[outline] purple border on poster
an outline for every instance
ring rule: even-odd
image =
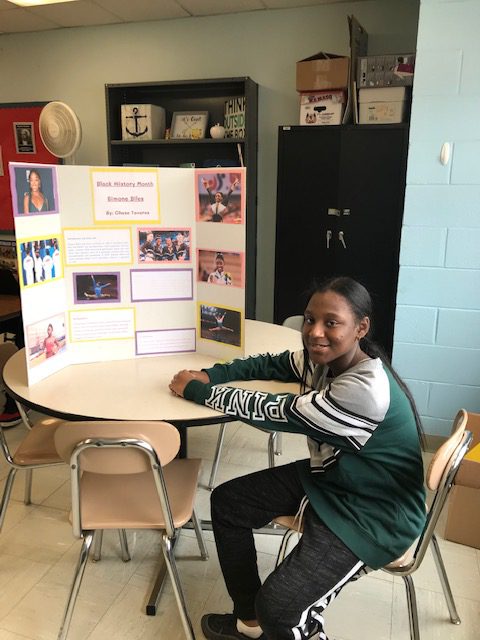
[[[51,171],[51,185],[53,196],[53,202],[54,206],[51,210],[45,211],[33,212],[26,214],[18,210],[18,197],[16,173],[14,172],[18,169],[26,169],[28,168],[26,164],[9,163],[10,183],[12,198],[12,206],[14,217],[22,217],[30,215],[35,216],[42,215],[59,214],[59,203],[56,166],[52,165],[29,163],[30,169],[49,170]]]
[[[130,269],[130,282],[131,298],[131,302],[164,302],[180,300],[193,300],[193,269],[181,269],[177,268],[167,269],[163,268],[149,269],[143,268],[145,269]],[[144,273],[151,272],[157,272],[164,273],[168,271],[175,271],[190,272],[190,279],[191,295],[183,297],[163,298],[134,298],[132,293],[133,289],[133,285],[132,274],[136,272]]]
[[[73,272],[72,275],[73,280],[74,300],[74,304],[110,304],[117,303],[121,302],[120,288],[121,276],[121,272],[113,271],[103,272],[94,271],[90,272]],[[113,275],[117,277],[117,281],[118,299],[78,299],[77,283],[76,276],[80,275],[81,276],[92,275]]]
[[[143,330],[135,332],[135,355],[167,355],[182,353],[194,353],[196,350],[196,329],[194,326],[193,328],[171,329],[149,330],[150,331]],[[173,351],[163,351],[143,352],[140,354],[138,348],[138,335],[144,333],[155,333],[164,332],[167,331],[171,332],[182,331],[193,331],[194,337],[194,349],[189,349]]]

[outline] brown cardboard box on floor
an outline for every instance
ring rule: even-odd
[[[463,460],[455,480],[455,484],[450,495],[445,535],[446,539],[480,549],[480,414],[468,413],[467,429],[473,433],[473,440],[471,448]]]

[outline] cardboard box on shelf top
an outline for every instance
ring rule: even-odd
[[[296,69],[296,88],[298,92],[309,92],[334,89],[346,89],[348,86],[350,57],[323,52],[320,52],[314,55],[297,62]]]
[[[445,532],[445,539],[480,549],[480,414],[469,412],[466,429],[473,433],[473,441],[470,450],[463,459],[455,480],[455,484],[450,495],[447,520]]]
[[[308,126],[329,125],[336,125],[341,124],[346,102],[346,91],[342,90],[336,90],[334,91],[329,91],[306,93],[300,93],[300,115],[299,124]]]
[[[406,113],[407,101],[406,87],[388,87],[384,88],[363,88],[359,90],[359,124],[385,124],[400,123],[404,121]]]

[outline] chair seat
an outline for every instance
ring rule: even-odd
[[[417,548],[419,539],[417,538],[407,550],[400,557],[388,564],[383,567],[384,569],[388,570],[403,569],[408,566],[414,561],[416,548]]]
[[[288,529],[296,531],[301,533],[303,531],[303,527],[302,527],[298,517],[292,516],[278,516],[272,521],[276,524],[286,527]]]
[[[45,417],[38,421],[27,434],[13,455],[13,460],[16,465],[29,467],[30,465],[64,463],[63,459],[57,453],[54,441],[54,435],[59,425],[65,422],[56,418]]]
[[[82,525],[83,530],[96,529],[130,529],[153,528],[164,529],[165,523],[152,474],[148,471],[143,473],[116,475],[112,475],[84,472],[81,479],[82,497],[81,505]],[[175,459],[163,468],[175,529],[183,526],[190,518],[192,514],[201,459]],[[120,494],[121,500],[111,498]]]

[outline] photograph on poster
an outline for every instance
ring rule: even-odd
[[[179,228],[171,229],[149,228],[149,229],[138,229],[138,262],[170,262],[172,261],[191,262],[191,249],[190,244],[191,232],[191,228]]]
[[[19,154],[33,154],[36,152],[34,132],[34,122],[15,122],[13,123],[16,146],[16,152]]]
[[[224,171],[222,172],[197,173],[197,220],[201,222],[213,222],[233,224],[239,224],[243,223],[243,212],[241,174],[235,171]]]
[[[243,287],[243,261],[241,253],[229,252],[221,250],[213,250],[199,249],[197,253],[198,255],[198,264],[197,281],[217,285],[226,285],[239,287]]]
[[[24,287],[36,284],[43,283],[62,276],[62,261],[59,242],[57,238],[39,238],[18,244],[18,254],[20,263],[22,267],[22,283]]]
[[[209,284],[228,285],[235,287],[243,287],[243,254],[229,251],[206,249],[198,249],[197,254],[198,271],[197,272],[197,281]]]
[[[104,303],[113,303],[120,302],[120,272],[94,272],[90,273],[73,273],[74,291],[74,300],[75,304]]]
[[[239,311],[217,306],[211,306],[200,304],[200,314],[201,338],[234,346],[241,347],[241,313]]]
[[[58,213],[58,198],[56,184],[56,175],[53,167],[29,166],[15,166],[10,168],[14,215],[35,215],[49,213]]]
[[[66,340],[65,321],[64,314],[58,314],[56,315],[34,323],[26,327],[26,347],[28,355],[28,366],[33,367],[43,363],[48,359],[55,356],[66,348]]]

